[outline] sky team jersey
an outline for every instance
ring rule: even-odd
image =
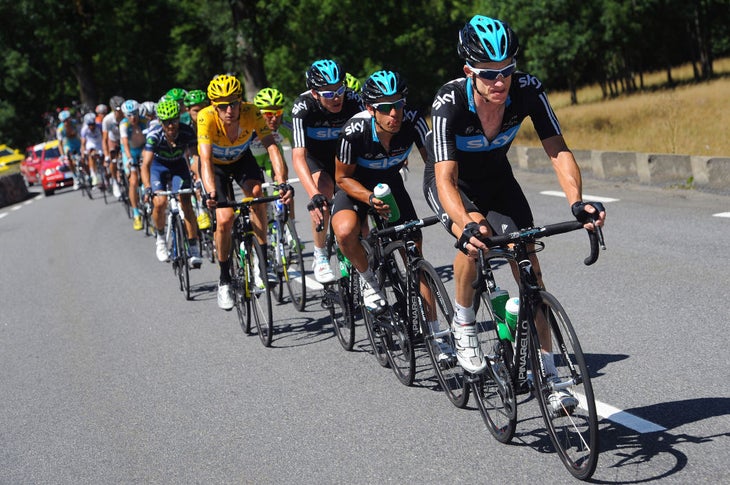
[[[334,158],[337,152],[339,134],[343,125],[352,117],[364,109],[358,94],[348,89],[340,113],[332,113],[323,108],[313,96],[309,90],[303,93],[295,100],[292,110],[292,117],[294,141],[293,148],[306,148],[308,157],[315,159],[324,166],[334,167]]]
[[[376,132],[375,119],[366,111],[362,111],[350,119],[343,127],[340,138],[338,157],[342,163],[350,165],[357,165],[354,177],[365,186],[370,188],[379,182],[387,182],[391,176],[400,176],[398,172],[405,162],[415,143],[419,148],[424,146],[429,129],[425,120],[419,112],[406,106],[404,110],[402,123],[400,131],[393,136],[390,143],[390,151],[386,151],[380,142]]]
[[[235,141],[231,142],[225,132],[223,124],[215,112],[215,106],[211,105],[201,110],[198,114],[197,124],[198,130],[197,140],[199,144],[210,144],[212,148],[212,160],[214,164],[226,165],[235,162],[241,158],[246,150],[250,149],[252,139],[255,131],[262,138],[272,134],[258,108],[251,103],[242,102],[239,109],[240,113],[238,122],[239,134]]]
[[[192,128],[188,125],[180,124],[178,134],[174,144],[171,145],[164,133],[162,125],[158,125],[148,131],[144,148],[145,151],[152,151],[154,154],[154,163],[160,162],[169,168],[181,163],[188,167],[185,157],[185,152],[187,148],[193,149],[197,146],[196,135]]]
[[[523,120],[529,116],[541,140],[561,134],[559,123],[549,103],[542,84],[535,76],[521,72],[514,72],[499,133],[491,141],[486,138],[475,108],[473,84],[470,78],[461,78],[453,80],[441,87],[434,100],[432,107],[432,134],[429,138],[427,148],[429,153],[424,176],[433,175],[433,164],[445,160],[454,160],[458,162],[460,180],[475,180],[511,172],[507,156],[507,152],[519,129]]]

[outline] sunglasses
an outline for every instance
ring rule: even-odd
[[[226,102],[214,102],[212,103],[214,106],[222,111],[226,111],[229,107],[234,108],[238,106],[241,102],[241,100],[234,100],[236,101]]]
[[[393,102],[374,103],[371,106],[380,112],[386,114],[390,113],[393,109],[398,110],[402,109],[406,105],[406,100],[407,99],[403,98]]]
[[[347,87],[343,85],[335,91],[317,91],[320,96],[326,99],[332,99],[336,97],[341,97],[344,93]]]
[[[282,115],[283,113],[283,109],[274,110],[262,109],[260,111],[264,117],[278,117]]]
[[[482,79],[488,80],[492,81],[497,79],[500,75],[504,78],[511,76],[516,69],[516,62],[512,62],[512,63],[501,69],[480,69],[469,66],[469,69],[475,74]]]
[[[163,120],[160,122],[164,125],[162,126],[170,126],[179,123],[179,118],[172,118],[174,119]]]

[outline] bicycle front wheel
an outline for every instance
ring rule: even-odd
[[[187,248],[188,248],[186,233],[182,220],[178,217],[174,217],[174,228],[176,239],[174,259],[177,264],[178,275],[180,282],[180,289],[184,293],[186,300],[190,300],[190,285]]]
[[[499,337],[489,294],[479,291],[475,296],[476,307],[476,322],[478,339],[487,363],[487,370],[473,383],[474,395],[484,422],[490,432],[499,442],[506,443],[510,442],[514,435],[517,421],[517,401],[509,369],[509,363],[513,354],[511,342],[501,340]]]
[[[264,346],[268,347],[271,345],[273,334],[273,321],[271,295],[270,289],[267,281],[266,264],[266,255],[262,247],[256,238],[253,236],[251,242],[247,244],[247,266],[250,270],[248,273],[248,282],[247,287],[248,289],[247,298],[250,302],[249,325],[252,318],[257,328],[260,339]],[[254,270],[254,264],[258,270]],[[255,277],[258,272],[259,278]]]
[[[450,330],[450,325],[453,318],[453,308],[449,297],[443,284],[434,267],[428,261],[422,260],[418,263],[417,268],[420,273],[420,280],[427,289],[428,294],[424,295],[424,290],[419,293],[419,317],[425,345],[433,366],[434,372],[442,389],[452,404],[459,408],[464,408],[468,402],[470,386],[465,380],[463,371],[456,360],[453,336]]]
[[[384,333],[384,340],[391,367],[399,381],[406,386],[412,385],[415,375],[415,354],[412,335],[412,326],[408,309],[409,296],[407,288],[406,273],[409,269],[405,254],[405,246],[401,243],[396,243],[387,250],[385,260],[380,271],[381,284],[388,306],[384,315],[377,316],[379,324]]]
[[[362,312],[364,322],[366,330],[373,352],[374,357],[380,366],[385,367],[391,367],[386,350],[386,344],[384,338],[385,334],[382,330],[375,317],[368,310],[363,307]],[[370,263],[372,268],[372,250],[366,241],[360,241],[366,251]],[[358,303],[362,308],[362,300],[358,299]],[[352,268],[353,272],[356,269]]]
[[[283,273],[286,284],[291,300],[293,306],[300,312],[304,311],[306,300],[306,284],[305,269],[302,251],[302,244],[297,233],[293,219],[289,219],[284,226],[283,234],[280,235],[283,245]]]
[[[582,480],[588,480],[595,471],[599,453],[598,421],[595,402],[589,373],[581,347],[573,327],[563,308],[556,298],[545,290],[540,293],[541,300],[533,309],[536,323],[544,319],[549,327],[551,336],[550,342],[540,342],[535,327],[531,325],[531,355],[536,394],[548,433],[563,463],[573,476]],[[540,366],[534,364],[541,361]]]
[[[247,287],[246,289],[247,282],[246,269],[247,259],[239,251],[241,241],[235,236],[232,241],[231,263],[230,268],[231,282],[234,304],[239,321],[241,327],[246,334],[250,334],[251,329],[250,320],[250,302],[246,297]]]

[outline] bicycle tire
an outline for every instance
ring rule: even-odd
[[[268,283],[266,280],[266,256],[261,245],[255,237],[251,237],[251,241],[247,243],[247,253],[246,251],[248,274],[248,289],[247,298],[250,303],[248,316],[249,322],[252,320],[256,326],[260,340],[265,347],[269,347],[272,343],[273,331],[273,321],[271,293]],[[263,280],[263,288],[257,287],[255,283],[254,270],[253,272],[254,264],[258,264],[260,276]]]
[[[283,265],[285,281],[292,304],[297,311],[303,312],[306,305],[306,273],[302,250],[302,243],[297,233],[295,225],[293,220],[289,219],[285,224],[285,230],[280,236],[283,242],[284,258]]]
[[[129,191],[128,180],[126,176],[122,171],[119,184],[120,193],[122,198],[123,207],[126,213],[128,218],[131,219],[133,215],[131,204],[129,197]]]
[[[388,245],[385,251],[384,261],[378,272],[382,289],[388,304],[385,314],[378,316],[378,320],[384,333],[384,340],[391,368],[400,382],[407,386],[412,385],[415,377],[415,354],[412,331],[412,324],[408,310],[408,301],[407,284],[405,280],[405,272],[409,269],[405,254],[405,245],[401,240]]]
[[[241,242],[238,237],[233,237],[232,242],[232,251],[230,256],[231,266],[230,264],[231,287],[233,295],[234,305],[241,328],[246,334],[250,334],[251,330],[249,314],[250,310],[250,303],[246,297],[246,286],[247,282],[246,271],[246,261],[245,257],[241,255],[239,250]]]
[[[97,168],[97,174],[98,182],[97,187],[102,194],[104,201],[105,205],[109,204],[108,203],[107,196],[107,181],[104,170],[102,165],[102,167]],[[97,163],[101,164],[102,162],[98,161]]]
[[[190,284],[188,260],[188,247],[186,234],[183,222],[179,216],[174,218],[174,228],[176,235],[176,253],[174,257],[178,265],[178,274],[180,281],[180,288],[183,292],[186,300],[190,300]]]
[[[362,313],[364,323],[374,356],[379,365],[386,368],[390,367],[390,361],[388,357],[383,333],[380,329],[374,316],[362,306]],[[369,244],[363,240],[361,242],[368,256],[369,264],[372,265],[372,250]]]
[[[352,290],[357,286],[358,274],[351,274],[350,277],[346,277],[340,278],[334,282],[326,285],[325,296],[327,300],[326,305],[329,310],[330,318],[333,327],[338,340],[342,347],[347,351],[351,351],[354,346],[355,338],[355,304],[356,292]]]
[[[455,348],[450,327],[454,312],[449,296],[435,268],[427,260],[420,260],[416,267],[420,274],[421,281],[425,282],[434,298],[435,308],[440,331],[437,335],[429,323],[425,310],[428,304],[419,292],[420,307],[418,312],[425,346],[433,367],[435,374],[442,389],[451,403],[458,408],[465,408],[468,401],[470,392],[470,385],[465,381],[464,373],[454,355],[446,358],[440,358],[442,352],[437,340],[439,339],[453,350]],[[444,332],[443,336],[437,336]]]
[[[267,236],[269,242],[267,258],[270,265],[270,269],[276,275],[277,279],[276,283],[270,286],[272,287],[275,299],[277,303],[283,303],[285,282],[283,260],[283,244],[280,232],[278,221],[274,220],[269,224]]]
[[[600,451],[597,412],[589,373],[579,341],[572,325],[563,307],[555,297],[546,291],[540,291],[541,300],[533,311],[543,311],[551,330],[551,349],[563,349],[553,354],[557,374],[556,379],[563,383],[574,382],[566,390],[576,398],[579,404],[571,411],[564,407],[558,412],[554,412],[548,399],[552,380],[539,371],[541,366],[533,365],[534,390],[543,416],[547,431],[556,450],[564,465],[573,476],[581,480],[588,480],[595,471]],[[531,337],[530,355],[533,363],[541,358],[541,353],[538,335],[534,325],[530,325]]]
[[[473,393],[485,425],[496,440],[502,443],[509,443],[512,439],[516,430],[517,418],[517,401],[513,383],[510,374],[510,358],[513,354],[510,341],[502,341],[499,337],[489,294],[478,290],[475,296],[477,337],[487,362],[487,371],[479,376],[472,384]]]

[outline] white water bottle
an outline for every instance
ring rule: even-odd
[[[400,217],[400,212],[394,197],[388,185],[386,184],[380,183],[375,186],[373,192],[375,197],[381,200],[389,206],[390,214],[388,220],[388,222],[392,223],[397,221]]]

